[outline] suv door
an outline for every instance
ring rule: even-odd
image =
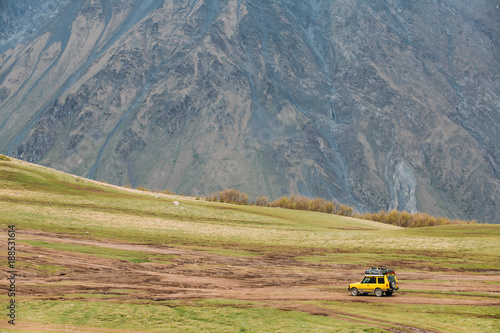
[[[372,277],[368,276],[362,280],[360,287],[362,292],[374,292],[372,291],[376,288],[376,284],[377,282],[376,277]]]

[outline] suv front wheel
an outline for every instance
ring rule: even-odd
[[[377,297],[381,297],[383,294],[383,292],[380,288],[376,288],[375,290],[375,294]]]
[[[351,289],[351,295],[354,296],[358,296],[359,294],[359,293],[358,289],[354,287],[354,288]]]

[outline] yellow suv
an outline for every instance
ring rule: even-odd
[[[366,270],[364,279],[359,283],[354,283],[349,285],[348,289],[351,293],[352,296],[365,295],[369,293],[375,293],[375,295],[379,297],[384,294],[388,296],[392,295],[395,291],[399,289],[394,269],[380,268],[371,268]]]

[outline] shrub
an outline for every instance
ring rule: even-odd
[[[295,199],[296,203],[296,209],[303,210],[307,210],[307,209],[309,205],[309,199],[305,197],[300,196]]]
[[[217,197],[218,195],[217,193],[211,192],[211,193],[208,197],[204,198],[208,201],[218,201]]]
[[[345,205],[343,204],[341,204],[338,213],[338,215],[348,216],[352,216],[353,212],[353,208]]]
[[[173,192],[167,189],[164,190],[160,192],[164,194],[175,195],[175,192]]]
[[[353,208],[339,203],[335,201],[328,201],[322,198],[309,198],[298,196],[290,195],[292,196],[284,196],[269,203],[268,206],[272,207],[276,207],[292,209],[312,211],[330,213],[347,216],[353,216]]]
[[[270,201],[269,198],[268,198],[264,196],[261,196],[256,198],[256,205],[259,206],[268,206]]]
[[[175,195],[176,193],[167,189],[166,189],[162,191],[162,193],[167,194]]]
[[[10,161],[12,160],[8,157],[4,155],[0,154],[0,160],[3,161]]]
[[[396,209],[392,209],[387,215],[385,219],[385,223],[395,225],[399,225],[399,220],[400,214]]]
[[[243,204],[248,204],[248,202],[249,196],[245,193],[243,193],[235,189],[227,189],[227,188],[217,193],[211,193],[209,197],[206,198],[207,201],[217,201],[226,203]]]
[[[314,211],[351,217],[379,222],[404,227],[420,227],[451,224],[465,224],[478,223],[475,220],[469,221],[451,220],[443,217],[434,217],[426,213],[419,212],[411,214],[405,211],[398,211],[394,209],[388,212],[383,210],[361,214],[354,212],[353,208],[335,201],[330,201],[320,198],[308,198],[301,196],[290,195],[281,197],[271,202],[264,196],[257,197],[255,204],[258,206],[277,207],[290,209]],[[239,204],[248,204],[248,195],[237,190],[233,189],[225,189],[217,193],[212,192],[209,197],[204,198],[208,201],[215,201]]]
[[[434,217],[426,213],[419,212],[411,214],[409,212],[403,211],[392,210],[389,212],[381,211],[377,213],[366,213],[362,215],[355,213],[355,217],[362,219],[385,223],[395,225],[402,227],[421,227],[442,225],[455,224],[465,224],[478,223],[474,220],[470,221],[453,220],[442,217]]]
[[[326,202],[325,207],[325,213],[333,213],[335,206],[333,202]]]

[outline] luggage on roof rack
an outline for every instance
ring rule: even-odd
[[[373,267],[371,268],[370,268],[365,271],[365,275],[382,275],[391,274],[395,274],[395,272],[393,269],[383,268],[377,268]]]

